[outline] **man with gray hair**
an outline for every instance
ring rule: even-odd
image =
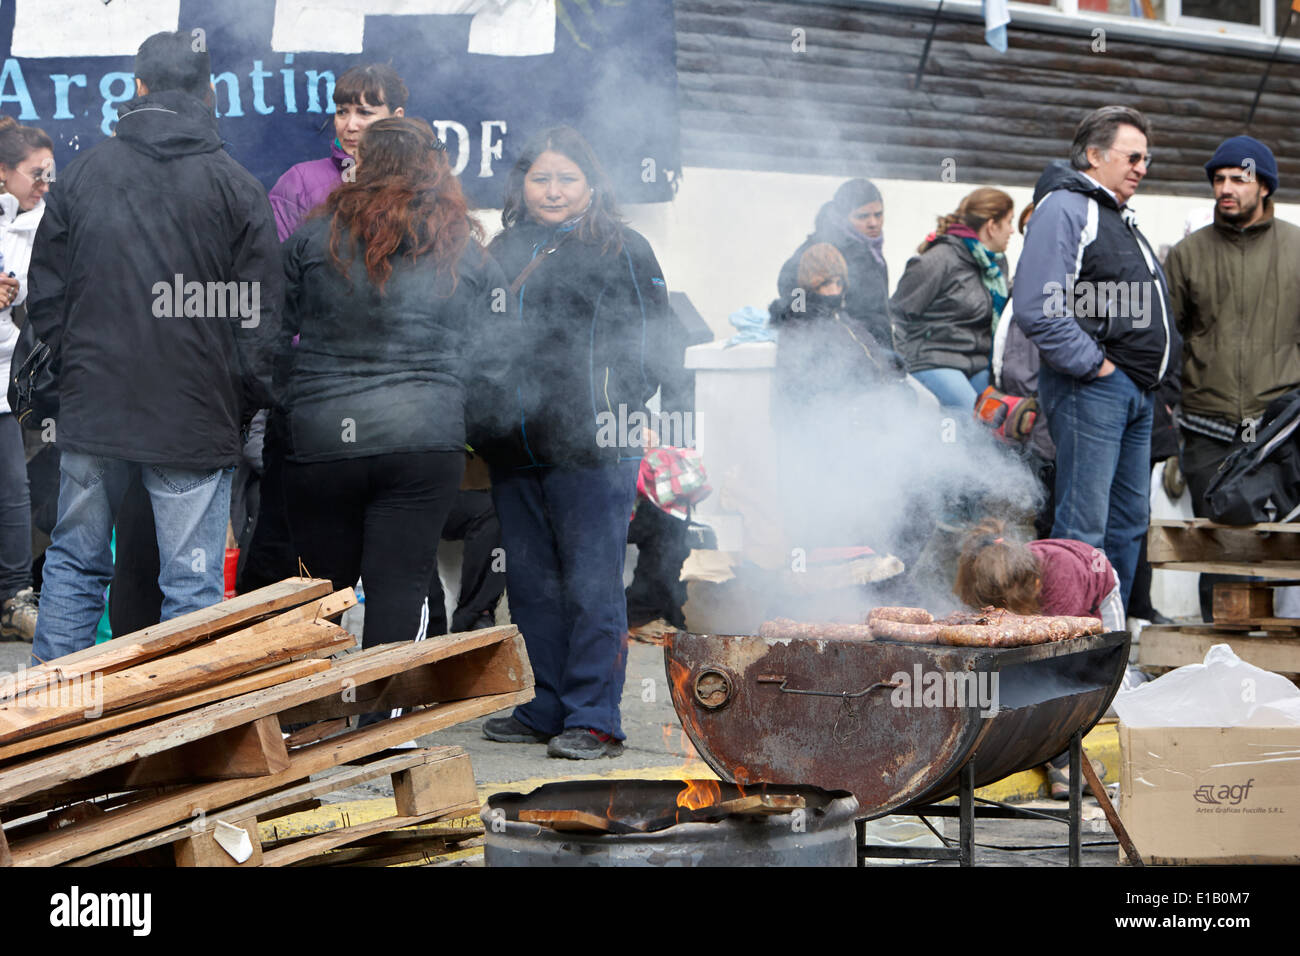
[[[1030,220],[1014,283],[1013,318],[1041,353],[1039,396],[1057,452],[1053,537],[1081,540],[1103,551],[1117,571],[1126,608],[1149,515],[1149,454],[1154,390],[1177,366],[1181,345],[1169,305],[1166,283],[1154,250],[1138,229],[1129,202],[1149,169],[1149,123],[1140,112],[1111,105],[1092,112],[1077,126],[1068,167],[1059,163],[1049,167],[1039,185],[1042,194]]]

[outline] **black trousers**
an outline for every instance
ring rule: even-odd
[[[462,451],[391,454],[318,463],[285,462],[283,476],[288,519],[293,541],[310,576],[329,578],[336,589],[354,586],[359,576],[364,582],[366,602],[363,647],[413,640],[417,633],[442,530],[455,501],[466,459]]]
[[[506,585],[504,562],[498,559],[502,556],[500,528],[489,490],[462,490],[457,493],[455,501],[442,532],[442,540],[463,540],[464,546],[458,603],[453,614],[450,631],[457,632],[475,629],[481,617],[491,616]],[[428,588],[429,612],[428,633],[433,636],[448,632],[443,590],[435,561]]]
[[[299,574],[296,549],[289,524],[284,484],[285,458],[284,421],[273,411],[268,417],[262,453],[263,471],[260,479],[258,505],[252,537],[241,556],[236,591],[243,594]],[[355,583],[355,577],[347,586]]]
[[[638,503],[628,534],[628,542],[637,546],[638,554],[632,582],[626,589],[628,627],[637,627],[661,618],[676,627],[685,629],[682,607],[686,598],[686,584],[679,580],[682,565],[689,554],[687,523],[663,512],[660,508],[643,498]]]
[[[1231,442],[1219,440],[1190,431],[1184,431],[1181,463],[1194,513],[1197,517],[1208,517],[1205,496],[1207,489],[1219,467],[1234,448]],[[1212,621],[1213,584],[1238,579],[1233,576],[1218,574],[1201,574],[1198,583],[1198,589],[1203,622]]]

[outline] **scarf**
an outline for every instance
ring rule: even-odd
[[[995,335],[1002,313],[1009,298],[1006,277],[998,263],[996,256],[979,240],[977,234],[963,223],[956,223],[947,230],[946,234],[960,239],[972,254],[981,270],[981,277],[984,287],[990,292],[992,299],[992,328]]]
[[[847,221],[843,220],[838,223],[838,231],[842,239],[847,241],[849,247],[865,245],[879,265],[884,266],[885,262],[882,252],[883,244],[883,235],[873,238],[865,236]]]

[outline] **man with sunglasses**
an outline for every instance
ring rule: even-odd
[[[1113,105],[1091,112],[1077,127],[1068,164],[1050,165],[1038,187],[1042,194],[1030,220],[1016,274],[1013,295],[1013,319],[1037,347],[1042,359],[1038,392],[1057,451],[1053,537],[1082,540],[1104,552],[1118,573],[1126,608],[1149,515],[1149,459],[1154,389],[1178,368],[1181,345],[1157,255],[1139,230],[1129,202],[1150,168],[1150,126],[1141,112]]]
[[[1252,441],[1253,429],[1271,401],[1300,385],[1300,227],[1274,218],[1273,200],[1279,185],[1277,161],[1268,146],[1247,135],[1224,140],[1205,167],[1215,198],[1213,225],[1194,231],[1171,250],[1166,265],[1175,320],[1187,340],[1183,364],[1182,465],[1196,515],[1206,516],[1204,494],[1223,460],[1243,441]],[[1214,575],[1201,576],[1202,617],[1210,621]]]

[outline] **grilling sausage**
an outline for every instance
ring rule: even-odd
[[[797,639],[872,640],[873,632],[869,626],[862,624],[821,623],[799,622],[784,618],[777,618],[762,623],[759,630],[759,637],[778,640]]]

